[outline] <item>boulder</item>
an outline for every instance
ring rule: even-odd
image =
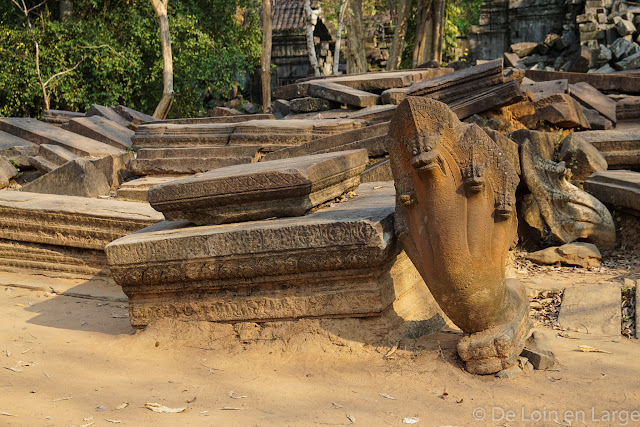
[[[10,179],[18,175],[19,172],[13,164],[7,159],[3,157],[0,157],[0,189],[6,188],[9,184]]]
[[[511,51],[516,54],[519,58],[523,58],[530,55],[534,52],[538,46],[538,43],[530,42],[523,42],[519,43],[515,43],[510,46]]]
[[[559,263],[564,265],[584,267],[582,268],[600,267],[601,254],[596,246],[589,243],[579,242],[575,242],[556,247],[551,247],[535,252],[527,254],[526,258],[536,263],[541,264],[553,265]]]
[[[527,127],[534,128],[541,122],[546,122],[562,128],[576,128],[589,129],[589,123],[583,113],[580,105],[568,94],[559,94],[544,98],[534,103],[535,112],[533,115],[522,118],[521,120]]]

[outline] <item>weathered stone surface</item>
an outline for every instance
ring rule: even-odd
[[[574,73],[534,70],[526,70],[525,75],[535,81],[543,81],[563,79],[567,79],[570,85],[581,82],[585,82],[602,92],[608,92],[613,91],[633,94],[640,93],[640,77],[631,75],[614,74]]]
[[[564,79],[559,80],[555,80],[540,82],[535,82],[527,84],[523,84],[522,87],[523,90],[528,90],[533,96],[533,101],[538,101],[549,96],[559,94],[563,94],[568,93],[568,80]]]
[[[164,213],[167,220],[187,219],[198,225],[248,221],[283,216],[299,216],[318,205],[358,186],[360,173],[365,169],[368,158],[366,150],[351,150],[353,151],[322,154],[273,161],[226,167],[152,187],[149,191],[149,201],[154,208]]]
[[[503,70],[502,59],[498,59],[483,64],[453,72],[453,73],[420,82],[415,83],[408,89],[407,96],[423,96],[446,103],[464,99],[470,94],[503,82]]]
[[[620,120],[632,120],[640,118],[640,96],[634,96],[632,97],[627,97],[618,101],[617,101],[615,109],[616,111],[616,117]]]
[[[329,119],[325,120],[273,120],[255,121],[237,124],[235,130],[230,137],[228,142],[232,145],[254,145],[258,144],[267,145],[298,145],[325,136],[346,132],[363,127],[364,123],[358,120],[344,119],[338,119],[334,120]]]
[[[633,55],[626,57],[619,61],[614,64],[614,68],[617,70],[622,71],[634,70],[640,68],[640,52]]]
[[[556,126],[564,128],[576,128],[589,129],[589,124],[579,104],[568,94],[560,94],[550,96],[534,102],[535,114],[520,119],[527,127],[532,128],[536,127],[540,123],[549,123]]]
[[[501,151],[501,152],[505,154],[506,158],[519,176],[521,175],[521,169],[519,155],[519,148],[518,144],[503,134],[495,130],[487,128],[483,128],[484,132],[494,141]]]
[[[136,127],[141,124],[146,122],[150,122],[158,120],[152,116],[130,108],[122,105],[120,105],[113,107],[114,111]]]
[[[510,67],[517,67],[521,64],[520,57],[515,53],[513,53],[505,52],[503,56],[505,66]]]
[[[151,186],[168,182],[188,176],[189,175],[172,175],[170,176],[160,175],[158,176],[148,176],[129,181],[122,183],[116,194],[117,198],[121,200],[128,200],[133,201],[148,202],[148,191]]]
[[[569,85],[570,94],[582,104],[589,108],[591,108],[596,110],[605,117],[615,123],[616,123],[616,103],[608,97],[604,95],[592,86],[584,82],[573,84]]]
[[[393,177],[392,173],[389,159],[385,159],[381,161],[371,165],[366,168],[362,173],[360,177],[360,181],[364,183],[368,182],[372,182],[393,181]]]
[[[427,80],[454,72],[452,68],[429,68],[431,69],[409,70],[386,72],[370,72],[354,75],[349,75],[329,78],[322,80],[336,83],[356,89],[364,91],[380,91],[407,87],[416,82]]]
[[[274,101],[274,109],[275,117],[272,118],[281,119],[290,114],[291,114],[290,103],[291,102],[286,100],[280,99],[278,99]]]
[[[292,99],[289,103],[289,108],[294,112],[311,112],[329,110],[335,108],[339,108],[339,104],[325,99],[320,98],[308,97],[303,98],[298,98]]]
[[[77,248],[0,239],[0,271],[18,272],[31,271],[52,273],[73,275],[73,277],[92,277],[97,276],[106,277],[110,276],[109,266],[103,250]]]
[[[575,242],[556,247],[552,247],[527,254],[526,258],[539,264],[553,265],[558,263],[571,266],[577,266],[585,268],[596,267],[600,267],[601,254],[596,246],[592,244],[583,242]]]
[[[251,103],[246,103],[242,105],[242,110],[248,114],[256,114],[261,110],[253,104]]]
[[[68,123],[70,119],[84,117],[85,115],[84,113],[74,112],[62,110],[47,110],[42,113],[40,119],[41,121],[60,127]]]
[[[606,160],[594,146],[584,140],[579,133],[570,133],[562,142],[557,157],[561,162],[562,160],[571,172],[574,179],[582,182],[595,172],[607,170],[608,166]]]
[[[591,130],[608,130],[613,129],[613,123],[609,120],[602,116],[598,111],[582,106],[582,111],[586,118],[589,123]]]
[[[60,246],[102,250],[107,243],[143,228],[164,220],[163,215],[146,204],[105,199],[91,199],[79,197],[39,194],[25,192],[4,191],[0,193],[0,238],[15,241],[47,244]]]
[[[155,124],[143,124],[137,127],[136,134],[132,136],[132,149],[137,150],[143,148],[159,148],[164,147],[168,148],[177,147],[200,146],[219,146],[226,145],[229,141],[229,137],[234,131],[237,125],[236,123],[220,123],[186,124],[157,123]]]
[[[622,37],[633,34],[633,33],[637,31],[635,26],[632,22],[625,19],[620,19],[616,24],[615,28],[620,36]]]
[[[610,48],[614,59],[617,60],[623,59],[627,52],[632,47],[632,42],[629,41],[623,38],[617,38],[610,46]]]
[[[584,132],[578,134],[587,142],[592,144],[603,156],[607,162],[609,169],[628,169],[640,166],[640,134],[634,129],[628,129],[624,130],[611,130]]]
[[[58,145],[70,151],[79,156],[90,157],[96,157],[120,153],[123,151],[98,141],[61,129],[57,127],[34,119],[26,118],[0,118],[0,130],[7,132],[36,144],[47,144]]]
[[[34,144],[28,143],[29,145],[18,146],[7,148],[0,148],[0,156],[10,160],[21,167],[31,167],[29,157],[36,155],[39,149],[39,146]]]
[[[449,102],[449,106],[459,119],[463,119],[471,116],[491,109],[498,108],[519,102],[524,100],[524,96],[520,89],[518,82],[514,80],[495,85],[484,90],[478,91],[468,95],[465,99]]]
[[[124,150],[132,146],[131,138],[135,132],[117,123],[100,116],[93,116],[73,119],[69,121],[65,128],[67,130]]]
[[[187,118],[181,118],[161,120],[155,120],[151,122],[146,122],[143,124],[159,124],[163,123],[170,124],[200,124],[223,123],[237,123],[254,120],[271,120],[275,118],[272,114],[248,114],[244,115],[223,116],[209,117]]]
[[[621,290],[619,285],[608,283],[602,283],[597,285],[581,286],[576,286],[565,289],[558,319],[560,325],[579,331],[599,335],[621,336]]]
[[[494,373],[513,365],[522,349],[529,329],[528,304],[524,288],[519,282],[505,278],[505,258],[516,237],[515,190],[518,184],[517,174],[497,145],[476,125],[463,124],[444,104],[423,97],[408,97],[399,107],[390,125],[388,142],[392,169],[396,188],[396,232],[400,241],[443,310],[452,321],[468,334],[458,344],[458,352],[470,372],[483,374]]]
[[[30,165],[44,173],[48,173],[70,161],[81,158],[68,150],[60,146],[48,144],[41,144],[36,155],[28,157]]]
[[[593,243],[603,250],[613,249],[615,245],[615,227],[610,213],[597,199],[569,183],[571,174],[563,162],[557,163],[553,161],[555,141],[553,134],[548,137],[543,132],[523,131],[517,131],[511,135],[514,140],[520,143],[520,149],[522,173],[529,190],[534,197],[541,214],[553,235],[563,243],[569,243],[579,239],[583,239]]]
[[[385,141],[388,129],[388,122],[366,127],[314,140],[297,146],[289,147],[269,153],[264,156],[263,161],[268,161],[321,153],[363,148],[367,149],[370,157],[377,157],[386,154],[387,151]]]
[[[382,104],[389,104],[398,105],[407,97],[408,88],[396,88],[392,89],[388,89],[382,92],[381,96],[381,100]]]
[[[273,97],[279,99],[287,100],[291,100],[297,98],[301,98],[309,96],[308,88],[310,83],[295,83],[275,88],[273,91]]]
[[[328,81],[315,81],[309,84],[308,91],[309,95],[316,97],[325,99],[343,104],[352,105],[358,107],[366,107],[379,104],[380,102],[380,96],[378,95],[345,86],[344,85]]]
[[[15,147],[22,146],[28,147],[35,145],[33,143],[24,139],[2,131],[0,131],[0,150],[10,149]]]
[[[86,111],[85,117],[89,117],[98,116],[103,117],[116,123],[124,127],[128,127],[130,125],[130,121],[127,120],[119,114],[112,108],[96,104],[92,104],[90,108]]]
[[[527,340],[521,356],[526,357],[532,365],[535,370],[546,370],[552,368],[555,362],[555,355],[551,349],[549,338],[541,331],[533,331],[531,335]]]
[[[567,70],[567,71],[571,72],[580,73],[585,73],[589,70],[592,60],[592,54],[591,50],[586,46],[582,45],[579,50],[572,59]]]
[[[0,189],[6,188],[9,184],[9,180],[17,175],[18,175],[18,171],[10,161],[4,157],[0,157]]]
[[[585,189],[599,200],[608,205],[621,207],[636,212],[640,212],[640,173],[625,170],[603,171],[595,173],[588,178],[584,184]]]
[[[62,195],[84,197],[96,197],[110,194],[110,186],[105,174],[98,170],[90,159],[78,158],[78,159],[68,162],[31,182],[23,186],[23,191],[34,193],[57,194]]]
[[[523,42],[519,43],[515,43],[510,46],[512,52],[519,56],[517,57],[523,58],[532,54],[534,50],[538,47],[538,43],[530,42]]]
[[[163,317],[212,321],[258,321],[312,317],[377,317],[388,311],[406,319],[399,305],[414,306],[414,319],[418,322],[430,322],[440,327],[439,312],[419,276],[404,253],[400,253],[393,232],[394,191],[390,184],[379,188],[379,182],[360,185],[356,191],[359,196],[337,205],[302,217],[203,227],[186,227],[186,222],[166,222],[112,242],[105,250],[115,279],[129,297],[131,324],[140,327]]]
[[[397,107],[396,105],[377,105],[375,106],[367,107],[349,115],[348,118],[355,120],[364,120],[368,126],[381,123],[389,122],[391,119],[394,112]]]
[[[160,148],[154,148],[140,149],[137,153],[137,157],[129,162],[128,169],[132,174],[141,176],[146,175],[167,175],[194,174],[232,165],[256,162],[261,158],[264,147],[258,146],[232,146],[204,147]]]
[[[243,115],[242,114],[242,113],[236,109],[232,108],[218,106],[214,108],[212,113],[213,117],[235,116]]]

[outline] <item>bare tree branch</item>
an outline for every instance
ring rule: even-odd
[[[51,76],[44,84],[45,87],[54,79],[61,76],[71,72],[75,70],[86,58],[86,56],[83,56],[79,62],[73,67],[69,69],[57,73]]]

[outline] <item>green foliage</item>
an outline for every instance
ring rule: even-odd
[[[155,16],[148,0],[127,0],[116,2],[105,0],[74,0],[74,21],[64,24],[57,20],[57,2],[49,2],[30,15],[36,37],[40,45],[40,64],[43,80],[72,67],[86,57],[75,70],[53,81],[48,88],[52,108],[84,112],[92,103],[107,105],[123,104],[150,114],[161,97],[163,72],[158,29]],[[196,116],[204,111],[204,101],[212,98],[225,99],[236,82],[243,79],[245,71],[259,64],[261,38],[257,23],[256,5],[250,0],[191,0],[169,2],[169,22],[173,49],[175,99],[170,113],[171,117]],[[9,0],[0,0],[3,7],[0,13],[0,116],[39,116],[43,107],[43,95],[35,72],[35,48],[24,17]],[[242,10],[250,10],[246,14],[247,26],[242,21]]]
[[[458,59],[456,51],[459,47],[458,38],[461,34],[459,29],[456,24],[456,20],[461,14],[462,10],[455,0],[447,0],[445,6],[445,15],[443,33],[443,59],[447,58],[453,61]]]

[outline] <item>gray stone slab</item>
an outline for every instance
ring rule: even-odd
[[[168,176],[164,175],[157,175],[155,176],[147,176],[122,183],[116,194],[117,198],[121,200],[128,200],[133,201],[148,202],[148,191],[151,186],[168,182],[188,176],[189,175],[172,175]]]
[[[164,216],[146,204],[105,199],[93,199],[78,197],[30,193],[26,192],[0,191],[0,238],[14,241],[38,243],[70,247],[102,250],[106,244],[118,238],[163,220]]]
[[[60,127],[66,125],[71,119],[76,118],[84,117],[86,115],[84,113],[76,112],[61,110],[47,110],[42,113],[40,119],[41,121]]]
[[[335,102],[320,98],[308,97],[303,98],[296,98],[290,101],[289,106],[290,110],[296,113],[312,112],[330,110],[335,108],[339,108],[339,104],[336,104]]]
[[[616,102],[604,95],[592,86],[585,82],[569,85],[570,94],[582,104],[597,111],[612,122],[616,124]]]
[[[10,179],[18,175],[18,171],[10,161],[6,158],[0,157],[0,189],[5,188],[10,185],[9,184]]]
[[[0,150],[10,149],[11,148],[21,146],[31,146],[35,145],[31,142],[8,133],[0,131]]]
[[[92,104],[85,114],[86,117],[99,116],[111,120],[124,127],[128,127],[131,123],[115,111],[113,108],[99,105],[97,104]]]
[[[610,206],[616,206],[631,210],[640,213],[640,172],[636,172],[624,170],[609,170],[597,172],[592,175],[585,181],[584,186],[585,190],[602,202]]]
[[[133,159],[128,166],[129,171],[133,174],[138,176],[151,175],[181,174],[191,174],[202,173],[219,168],[242,164],[252,163],[256,156],[249,157],[169,157],[149,159]]]
[[[152,116],[133,109],[122,105],[120,105],[113,107],[114,111],[121,116],[126,120],[136,126],[143,123],[158,120]]]
[[[396,88],[392,89],[388,89],[382,92],[381,97],[381,102],[384,104],[389,104],[398,105],[407,97],[408,88]]]
[[[568,93],[569,84],[567,79],[561,79],[557,80],[539,82],[535,82],[528,84],[522,84],[522,89],[530,91],[533,96],[533,100],[536,101],[555,94],[563,94]]]
[[[367,125],[369,126],[390,121],[397,107],[396,105],[378,105],[364,108],[359,111],[354,113],[349,116],[350,119],[355,119],[362,120],[366,121]]]
[[[565,289],[558,319],[560,325],[582,332],[598,335],[620,336],[621,332],[621,289],[619,285],[610,283],[602,283],[596,285],[576,286]]]
[[[316,97],[325,99],[343,104],[352,105],[358,107],[365,107],[380,104],[380,96],[375,94],[352,88],[338,83],[327,81],[315,81],[310,83],[308,89],[309,95]]]
[[[331,153],[226,167],[152,187],[149,191],[149,201],[155,209],[164,213],[167,220],[176,220],[187,219],[196,224],[216,224],[255,220],[273,217],[302,215],[312,208],[358,186],[360,173],[365,169],[368,158],[366,150],[354,150],[343,152]]]
[[[370,182],[389,181],[393,181],[393,175],[392,173],[389,159],[385,159],[377,163],[371,165],[366,168],[361,175],[360,179],[362,183]]]
[[[62,129],[57,127],[34,119],[26,118],[0,118],[0,130],[7,132],[36,144],[49,144],[61,146],[79,156],[86,157],[97,157],[120,153],[124,151],[103,143]]]
[[[46,174],[70,161],[74,160],[81,157],[60,146],[48,144],[41,144],[36,155],[29,157],[29,161],[31,166]]]
[[[439,326],[439,312],[419,275],[404,253],[400,253],[393,229],[395,202],[394,187],[388,183],[362,184],[356,191],[357,197],[302,217],[213,226],[191,227],[184,221],[162,223],[113,242],[105,249],[114,277],[129,298],[131,324],[141,327],[161,318],[201,321],[249,321],[288,320],[307,317],[368,317],[386,322],[414,320],[408,323],[428,323]],[[387,313],[386,320],[381,319]]]
[[[83,136],[88,137],[123,150],[131,147],[132,143],[131,138],[135,132],[108,119],[98,116],[87,117],[71,119],[66,126],[65,129]]]
[[[138,126],[135,134],[132,138],[132,146],[134,150],[145,148],[163,148],[205,146],[222,146],[227,144],[230,136],[235,130],[236,124],[232,123],[177,124],[167,123],[159,123],[155,124],[145,124]]]

